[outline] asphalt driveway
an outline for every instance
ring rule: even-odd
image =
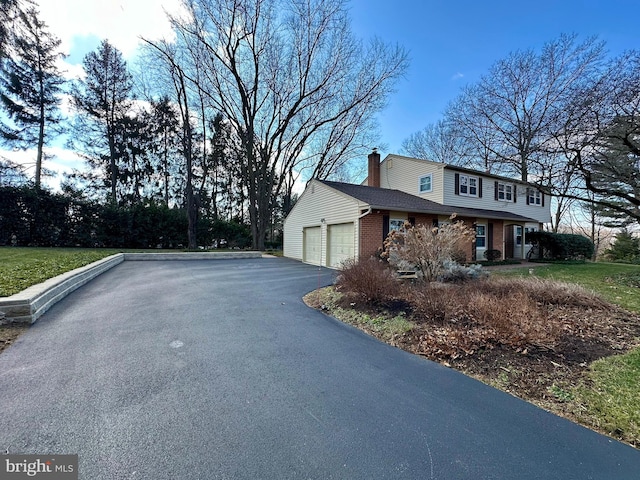
[[[91,479],[517,479],[639,479],[640,451],[583,428],[441,366],[385,345],[302,304],[301,295],[332,281],[334,272],[284,259],[206,261],[125,262],[70,295],[47,312],[18,342],[0,355],[0,453],[80,454],[80,478]]]

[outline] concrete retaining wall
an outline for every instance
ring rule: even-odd
[[[227,252],[145,253],[122,253],[110,256],[86,266],[65,273],[28,288],[23,291],[8,297],[0,298],[0,324],[17,323],[33,323],[53,305],[60,300],[78,288],[109,269],[125,261],[156,261],[179,260],[204,260],[261,258],[261,252],[243,252]]]

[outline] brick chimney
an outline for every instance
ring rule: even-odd
[[[368,155],[368,172],[367,185],[374,187],[380,187],[380,154],[378,153],[376,148],[374,148],[371,154]]]

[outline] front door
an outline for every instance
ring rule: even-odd
[[[515,242],[514,225],[507,225],[505,228],[505,259],[514,259],[514,254]]]

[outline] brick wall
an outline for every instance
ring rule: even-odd
[[[466,242],[463,247],[463,251],[465,256],[465,262],[472,262],[474,258],[475,238],[470,242]],[[463,221],[464,225],[470,228],[475,232],[475,218],[469,218],[458,216],[452,221]]]
[[[386,212],[373,212],[360,219],[360,257],[367,258],[373,255],[377,254],[378,250],[382,248],[383,244],[383,216]]]
[[[489,222],[493,224],[493,249],[501,250],[503,260],[505,257],[504,230],[504,220],[492,220]]]
[[[380,212],[373,212],[360,219],[360,256],[366,258],[376,254],[383,248],[383,218],[388,212],[382,211]],[[504,222],[501,220],[491,220],[490,223],[493,223],[493,248],[501,251],[504,259]],[[409,213],[409,217],[415,218],[415,224],[418,225],[424,224],[430,228],[438,217],[433,215],[419,214],[415,214]],[[475,242],[469,242],[464,247],[464,251],[467,262],[471,262],[473,258],[473,250],[475,247]],[[455,221],[463,221],[466,226],[475,229],[474,225],[476,218],[457,217]],[[484,258],[476,258],[476,260],[484,260]]]
[[[409,216],[415,218],[415,225],[425,225],[430,228],[433,226],[434,220],[437,220],[437,216],[422,214],[409,214]]]

